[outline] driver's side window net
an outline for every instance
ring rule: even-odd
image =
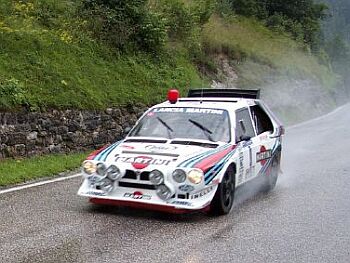
[[[255,105],[250,107],[252,115],[254,125],[256,129],[258,135],[267,131],[273,132],[273,125],[270,119],[263,109],[258,105]]]

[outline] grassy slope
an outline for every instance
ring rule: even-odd
[[[176,51],[171,54],[165,54],[159,57],[153,57],[143,54],[125,56],[114,53],[107,47],[89,37],[84,31],[84,21],[76,20],[75,11],[78,1],[56,1],[52,0],[42,1],[36,0],[29,5],[22,4],[18,1],[8,1],[0,3],[0,58],[0,82],[14,78],[24,85],[26,99],[32,108],[40,107],[77,108],[103,108],[114,105],[124,104],[129,102],[138,101],[149,104],[159,101],[169,87],[183,87],[197,84],[200,80],[195,68],[186,57],[186,55]],[[43,10],[49,14],[50,18],[41,18]],[[48,24],[47,28],[42,24]]]
[[[10,79],[18,80],[18,85],[24,92],[25,100],[32,109],[52,107],[61,108],[104,108],[110,106],[124,104],[135,101],[151,104],[161,100],[169,87],[176,87],[184,90],[191,86],[199,86],[201,82],[199,74],[184,50],[179,48],[168,49],[165,54],[153,56],[144,54],[130,55],[118,55],[105,45],[94,40],[87,34],[84,25],[85,21],[79,19],[76,15],[79,1],[32,0],[25,4],[17,0],[0,2],[0,82],[3,83]],[[240,67],[241,86],[255,86],[259,84],[268,71],[298,75],[307,75],[320,80],[326,86],[332,86],[333,77],[327,68],[318,64],[315,58],[302,50],[302,47],[287,37],[273,33],[254,21],[241,18],[223,19],[213,16],[202,32],[201,40],[209,53],[214,54],[225,48],[233,52],[233,58],[249,58]],[[254,65],[254,73],[249,69]],[[16,95],[11,93],[12,98]]]
[[[59,155],[51,155],[40,157],[35,157],[23,160],[0,160],[0,187],[24,182],[35,179],[56,175],[61,172],[74,169],[78,167],[85,158],[87,154],[81,154]]]
[[[309,53],[303,45],[292,40],[286,35],[274,32],[266,28],[256,21],[242,17],[230,17],[225,19],[213,16],[209,22],[205,27],[202,35],[204,47],[214,53],[229,52],[231,57],[242,63],[236,66],[239,70],[239,85],[243,87],[258,87],[263,84],[265,77],[278,77],[299,79],[308,78],[317,81],[322,86],[326,88],[333,88],[336,83],[336,79],[333,73],[325,66],[320,64],[317,58]]]

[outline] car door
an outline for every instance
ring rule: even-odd
[[[243,108],[236,111],[236,117],[235,138],[238,150],[239,156],[237,167],[237,185],[244,183],[254,177],[253,162],[253,157],[252,148],[253,142],[252,140],[255,136],[255,132],[250,113],[248,108]]]
[[[258,105],[255,105],[250,107],[254,128],[255,128],[257,135],[253,141],[254,147],[252,147],[253,163],[255,176],[263,174],[267,168],[268,162],[271,158],[275,140],[271,139],[270,135],[273,133],[273,125],[271,120],[264,110]]]

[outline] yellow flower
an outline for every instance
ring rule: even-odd
[[[67,31],[62,31],[62,33],[60,35],[60,39],[64,42],[68,44],[72,42],[73,38]]]
[[[34,4],[30,2],[26,3],[23,2],[23,1],[19,1],[14,3],[14,10],[21,15],[26,16],[28,16],[30,12],[34,10]]]

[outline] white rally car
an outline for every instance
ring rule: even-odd
[[[88,197],[92,203],[136,207],[177,213],[203,209],[217,215],[226,214],[231,210],[237,188],[256,178],[260,178],[264,190],[271,190],[275,185],[280,169],[281,147],[281,138],[284,132],[283,126],[259,98],[259,90],[216,89],[190,90],[188,98],[179,98],[179,94],[175,89],[168,92],[168,101],[154,106],[146,111],[131,130],[126,138],[91,154],[83,164],[82,171],[84,180],[78,192],[80,196]]]

